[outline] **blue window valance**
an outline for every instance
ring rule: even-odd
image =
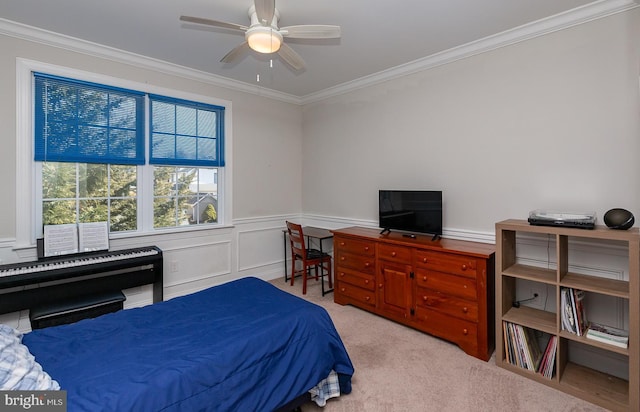
[[[35,131],[34,158],[38,161],[126,164],[145,164],[144,137],[144,93],[34,72],[35,86]]]
[[[156,164],[190,166],[200,166],[223,167],[225,163],[224,158],[224,107],[155,95],[149,95],[150,101],[150,164]]]

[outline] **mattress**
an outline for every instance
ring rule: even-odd
[[[273,411],[308,391],[334,371],[338,373],[341,393],[349,393],[354,369],[342,341],[325,309],[281,290],[257,278],[244,278],[195,293],[144,307],[125,310],[74,323],[32,331],[24,335],[23,340],[40,365],[67,391],[68,411],[192,411],[199,410],[222,411]]]

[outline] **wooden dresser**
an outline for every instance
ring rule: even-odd
[[[444,239],[433,241],[431,235],[416,235],[415,239],[396,232],[381,235],[377,229],[357,227],[334,230],[334,250],[335,278],[334,299],[337,304],[350,304],[454,343],[470,355],[486,361],[491,357],[494,347],[494,245],[473,242]]]

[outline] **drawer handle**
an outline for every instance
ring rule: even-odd
[[[461,267],[462,270],[465,271],[467,270],[467,265],[465,264],[464,263]]]
[[[367,269],[370,265],[370,263],[369,262],[365,262],[365,265],[364,265]]]
[[[343,288],[345,287],[341,288],[341,292],[345,292],[345,288]]]
[[[423,281],[426,282],[427,280],[427,276],[423,276]]]
[[[468,313],[468,308],[467,307],[463,307],[462,311],[464,312],[462,313]]]
[[[340,246],[344,246],[345,244],[346,243],[342,241],[341,243],[340,241]]]
[[[346,260],[344,256],[341,256],[340,259],[341,261],[345,261]]]
[[[367,295],[365,298],[366,301],[369,301],[370,299],[369,295],[368,297]]]
[[[383,284],[381,283],[378,285],[381,290],[383,288]]]
[[[345,275],[345,273],[344,272],[340,272],[339,276],[342,277],[346,276]]]
[[[423,263],[427,263],[428,261],[428,260],[425,256],[423,259]]]
[[[463,330],[463,334],[466,335],[468,335],[468,329],[464,328]]]
[[[367,246],[365,246],[364,249],[365,251],[369,251],[369,247]]]
[[[367,278],[365,281],[365,284],[368,284],[370,282]]]
[[[396,252],[392,252],[391,255],[393,257],[397,256],[396,255]]]
[[[463,288],[466,289],[467,289],[467,285],[463,285]]]

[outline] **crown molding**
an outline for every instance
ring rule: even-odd
[[[0,34],[88,55],[201,82],[298,105],[308,104],[397,78],[443,65],[475,55],[493,50],[615,14],[627,11],[640,6],[635,0],[600,0],[577,8],[450,49],[380,72],[300,97],[194,69],[64,35],[0,18]]]
[[[68,36],[0,18],[0,34],[16,38],[84,54],[145,69],[149,69],[163,73],[235,90],[294,104],[301,104],[299,97],[217,75],[122,50],[92,42]]]
[[[329,88],[316,93],[311,93],[301,98],[301,105],[317,102],[335,96],[436,67],[479,54],[490,51],[558,31],[640,7],[634,0],[601,0],[543,19],[530,23],[456,47],[386,70]]]

